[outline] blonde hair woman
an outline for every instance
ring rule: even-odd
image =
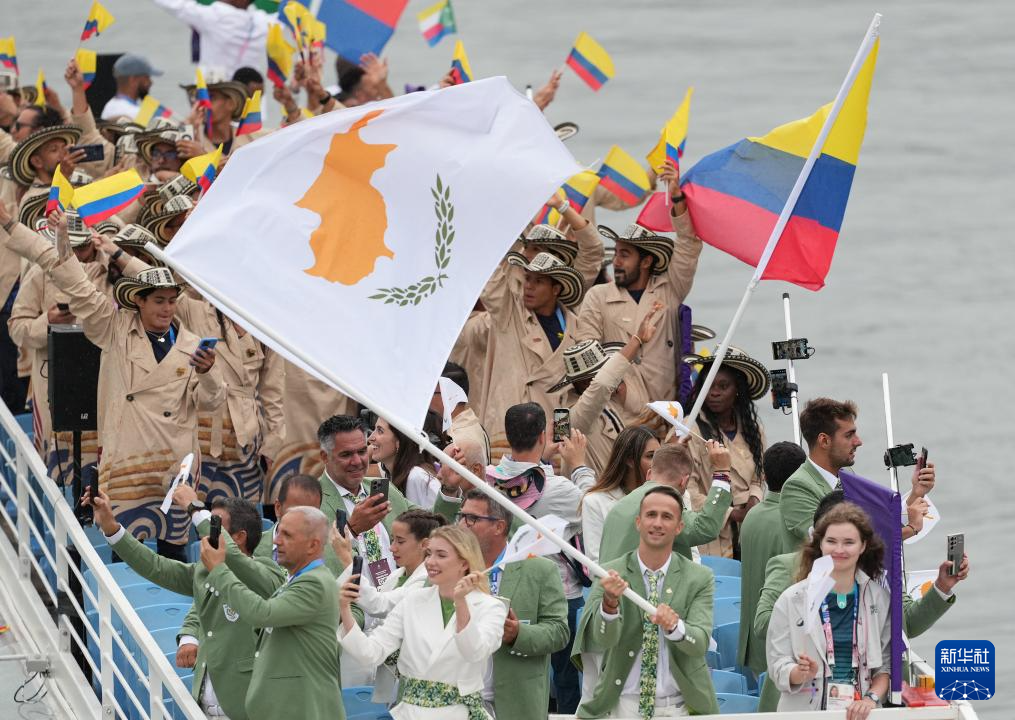
[[[390,711],[395,720],[489,720],[480,695],[488,660],[500,646],[507,609],[501,601],[491,596],[481,551],[476,537],[462,527],[450,526],[436,529],[430,538],[425,565],[431,586],[410,590],[382,624],[366,635],[356,623],[350,607],[360,593],[354,577],[341,589],[340,606],[342,626],[338,634],[343,650],[365,665],[380,666],[392,652],[399,651],[397,667],[401,677],[402,700]]]

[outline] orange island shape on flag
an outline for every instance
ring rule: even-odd
[[[314,265],[305,273],[347,285],[354,285],[372,273],[380,257],[394,258],[394,252],[385,245],[384,238],[387,228],[386,204],[383,195],[369,183],[374,173],[384,167],[387,155],[397,148],[396,144],[365,144],[358,132],[384,110],[371,111],[351,125],[348,131],[333,136],[320,174],[296,205],[320,215],[321,223],[310,237],[310,245],[315,257]]]

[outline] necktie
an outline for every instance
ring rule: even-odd
[[[644,615],[643,620],[642,654],[641,663],[639,697],[639,713],[644,720],[648,720],[654,715],[657,683],[657,670],[659,647],[659,627],[652,623],[648,615]],[[658,586],[663,575],[662,571],[646,571],[649,592],[647,600],[653,606],[658,606]]]
[[[381,559],[382,555],[379,537],[375,529],[372,528],[363,533],[366,550],[366,558],[369,563],[375,562]],[[368,498],[366,491],[362,491],[359,495],[352,500],[355,506]]]

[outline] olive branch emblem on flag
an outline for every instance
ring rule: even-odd
[[[376,294],[369,296],[369,299],[382,301],[386,304],[396,304],[400,306],[417,305],[424,299],[434,294],[448,277],[443,271],[447,269],[450,259],[451,248],[455,232],[453,224],[454,208],[450,198],[450,187],[443,184],[438,173],[435,186],[431,190],[434,200],[434,208],[438,223],[435,238],[435,253],[434,257],[437,270],[436,276],[429,275],[406,287],[379,288]]]

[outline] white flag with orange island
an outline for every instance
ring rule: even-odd
[[[421,92],[319,116],[270,134],[237,150],[164,253],[167,261],[212,303],[296,364],[357,399],[420,426],[445,361],[486,280],[532,216],[564,180],[581,170],[536,106],[498,76],[436,91]]]

